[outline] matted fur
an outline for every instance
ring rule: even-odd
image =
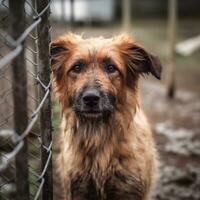
[[[145,200],[150,199],[150,193],[154,180],[155,175],[157,158],[151,130],[140,105],[138,90],[138,80],[141,74],[150,73],[160,79],[161,66],[157,58],[148,53],[128,35],[122,35],[107,39],[101,37],[88,39],[84,39],[80,36],[72,34],[68,34],[60,37],[52,43],[51,47],[52,61],[52,66],[54,77],[54,87],[55,93],[61,103],[62,111],[62,117],[60,141],[60,152],[57,161],[57,166],[61,182],[63,186],[66,200]],[[105,91],[109,91],[117,99],[113,113],[106,122],[99,120],[87,120],[81,121],[73,110],[72,105],[76,94],[86,83],[93,87],[94,81],[94,75],[96,81]],[[101,60],[107,57],[114,60],[119,72],[109,75],[105,75],[100,66]],[[76,76],[70,73],[70,67],[77,58],[85,59],[87,72]]]

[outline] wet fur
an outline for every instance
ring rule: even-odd
[[[160,77],[161,67],[157,58],[148,53],[129,36],[123,35],[109,39],[97,38],[85,40],[80,36],[69,34],[58,38],[51,46],[52,62],[52,67],[54,75],[54,89],[62,107],[62,118],[60,142],[60,152],[57,161],[57,166],[61,182],[64,189],[65,200],[146,200],[150,199],[150,194],[154,181],[157,159],[156,152],[150,127],[142,110],[140,104],[138,90],[138,80],[141,74],[151,73],[158,78]],[[73,109],[74,96],[78,93],[85,84],[88,84],[89,75],[84,75],[79,79],[67,78],[65,74],[68,67],[74,58],[73,55],[74,51],[78,51],[82,55],[89,57],[85,52],[88,47],[91,55],[92,51],[99,51],[101,55],[95,54],[97,56],[107,56],[109,50],[110,55],[121,68],[120,75],[107,79],[102,72],[96,72],[100,84],[103,89],[115,96],[117,100],[114,109],[108,119],[88,119],[80,118]],[[103,49],[107,49],[107,52],[103,52]],[[69,82],[74,80],[73,85]],[[91,85],[96,83],[90,82]]]

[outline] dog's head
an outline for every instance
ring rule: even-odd
[[[84,39],[80,36],[72,34],[68,34],[60,37],[51,44],[52,69],[56,86],[56,91],[64,109],[71,109],[78,117],[91,120],[92,119],[108,119],[115,111],[119,111],[128,101],[128,92],[133,96],[137,96],[137,85],[138,79],[141,74],[146,74],[150,73],[160,80],[161,70],[161,65],[157,57],[155,57],[149,53],[142,47],[135,42],[132,37],[126,35],[122,35],[108,39],[100,37],[98,38]]]

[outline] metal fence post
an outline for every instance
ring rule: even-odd
[[[13,79],[12,80],[13,93],[14,105],[14,125],[16,133],[21,134],[26,128],[28,123],[27,108],[27,83],[26,70],[24,56],[24,48],[19,55],[12,62]],[[27,141],[25,137],[24,141],[24,145],[16,156],[16,198],[19,200],[29,200],[29,193],[28,170],[28,162]],[[19,0],[17,1],[9,0],[9,5],[11,17],[11,35],[16,41],[25,30],[25,17],[24,6],[25,0]]]
[[[52,200],[53,198],[53,187],[52,164],[51,147],[52,143],[52,134],[51,111],[51,100],[50,91],[49,94],[45,101],[43,106],[41,110],[40,119],[41,128],[42,150],[42,169],[47,168],[45,171],[44,178],[44,184],[42,192],[42,199],[45,200]],[[39,76],[42,83],[47,86],[50,84],[50,77],[51,71],[50,66],[50,62],[49,45],[50,41],[49,26],[50,28],[49,19],[49,12],[50,14],[49,7],[44,14],[41,15],[41,22],[39,26],[38,27],[38,38],[39,60]],[[44,10],[47,5],[49,4],[49,0],[37,0],[37,9],[38,13],[39,13]],[[43,98],[46,93],[46,91],[44,87],[40,87],[40,98],[43,99]],[[46,161],[49,159],[49,162]],[[45,164],[48,163],[48,166]],[[50,88],[47,89],[50,90]]]

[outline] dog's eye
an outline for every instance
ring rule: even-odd
[[[111,65],[106,65],[105,68],[106,72],[109,73],[113,73],[117,71],[117,67],[116,69],[115,65],[109,64]]]
[[[82,66],[78,64],[77,64],[73,66],[71,70],[72,72],[76,73],[80,73],[82,69]]]

